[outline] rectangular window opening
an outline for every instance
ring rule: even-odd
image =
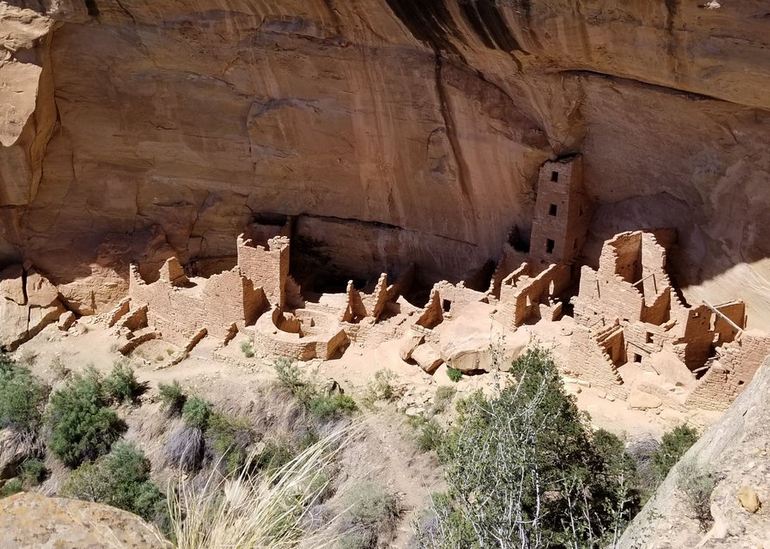
[[[442,308],[444,312],[450,312],[451,306],[451,301],[447,299],[443,299],[442,302]]]
[[[555,204],[550,204],[549,208],[549,212],[548,212],[550,216],[556,216],[557,214],[557,205]]]
[[[646,343],[652,343],[653,341],[653,334],[650,332],[646,332]]]
[[[551,177],[551,181],[553,182],[557,182],[559,177],[559,173],[556,171],[552,171]]]
[[[636,363],[641,363],[642,361],[642,356],[639,354],[634,353],[633,356],[633,361]]]
[[[551,239],[547,239],[546,244],[546,253],[551,254],[553,253],[555,246],[555,241]]]

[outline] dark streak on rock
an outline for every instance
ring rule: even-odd
[[[461,35],[452,17],[443,0],[387,0],[387,4],[394,13],[410,31],[414,37],[435,50],[445,51],[460,55],[458,50],[451,40],[452,36],[461,40]]]
[[[678,70],[679,66],[677,60],[678,40],[674,28],[678,12],[678,0],[665,0],[666,12],[665,29],[668,36],[667,49],[667,53],[670,63],[672,73],[677,81],[679,78]]]
[[[468,187],[468,182],[470,178],[468,166],[462,154],[462,148],[457,133],[456,127],[449,102],[448,96],[443,79],[443,61],[440,51],[435,50],[435,82],[439,103],[440,112],[446,128],[446,133],[449,140],[458,170],[458,181],[463,196],[468,199],[468,204],[472,207]]]

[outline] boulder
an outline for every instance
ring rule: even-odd
[[[756,492],[753,488],[746,486],[742,486],[738,493],[738,499],[742,507],[751,513],[756,513],[761,507],[761,502]]]
[[[406,361],[411,359],[413,351],[423,342],[425,333],[417,327],[413,327],[400,339],[399,350],[399,355],[402,360]]]
[[[0,531],[2,535],[0,546],[29,549],[42,547],[62,549],[72,549],[106,547],[120,547],[126,549],[148,549],[171,548],[170,544],[163,539],[154,527],[146,523],[139,517],[128,512],[102,504],[62,498],[49,498],[35,493],[21,493],[0,500]]]
[[[443,363],[443,359],[437,349],[432,344],[426,343],[417,346],[417,348],[412,352],[411,357],[426,373],[433,375],[439,366]]]
[[[66,311],[60,315],[57,323],[59,330],[66,331],[73,326],[76,321],[76,317],[72,311]]]

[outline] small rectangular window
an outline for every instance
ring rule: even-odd
[[[556,171],[552,171],[551,177],[551,181],[553,182],[557,182],[559,177],[559,173]]]
[[[450,312],[451,306],[451,301],[447,299],[443,299],[442,302],[442,308],[444,312]]]
[[[550,204],[549,209],[549,215],[552,216],[556,216],[557,214],[557,205],[555,204]]]
[[[555,245],[555,241],[551,239],[547,239],[546,244],[546,253],[551,254],[553,253]]]
[[[633,361],[636,363],[641,363],[642,361],[642,356],[638,354],[634,354],[633,357]]]
[[[650,332],[646,332],[646,343],[652,343],[653,341],[653,334]]]

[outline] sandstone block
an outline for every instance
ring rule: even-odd
[[[59,330],[66,331],[73,326],[76,321],[76,317],[72,311],[66,311],[59,316],[58,322],[58,326]]]
[[[421,332],[414,329],[410,329],[401,340],[399,347],[399,355],[402,360],[406,361],[412,358],[412,352],[424,341],[424,334]]]
[[[412,353],[411,358],[428,374],[434,374],[439,366],[443,363],[443,359],[437,349],[432,344],[420,344]]]

